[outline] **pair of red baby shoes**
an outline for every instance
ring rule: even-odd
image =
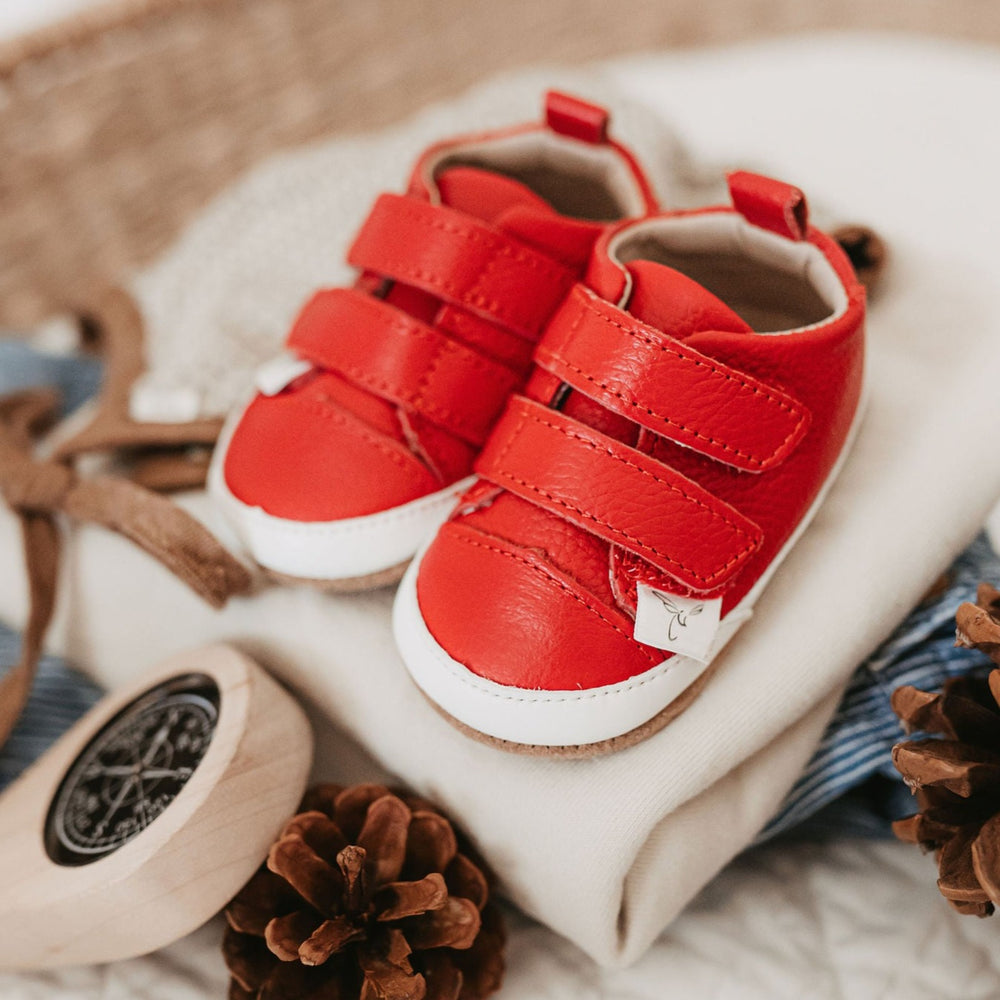
[[[453,140],[430,148],[417,162],[406,195],[382,194],[348,253],[360,276],[352,287],[319,291],[305,306],[287,340],[288,354],[261,370],[254,399],[228,422],[209,479],[217,501],[251,556],[271,573],[349,591],[396,581],[410,564],[395,600],[394,625],[399,650],[415,682],[441,711],[469,733],[514,749],[567,754],[597,752],[648,736],[683,709],[706,681],[713,658],[749,615],[761,590],[812,516],[846,453],[858,415],[864,352],[864,293],[837,243],[809,225],[803,193],[787,184],[741,171],[729,177],[732,206],[660,213],[646,177],[629,151],[609,138],[607,112],[564,94],[548,94],[545,123]]]

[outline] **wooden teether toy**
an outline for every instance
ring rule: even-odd
[[[293,814],[301,798],[311,762],[312,741],[308,723],[299,705],[256,664],[232,648],[216,645],[173,657],[128,689],[105,698],[0,797],[0,969],[33,969],[116,960],[153,951],[191,932],[219,911],[257,869],[285,820]]]

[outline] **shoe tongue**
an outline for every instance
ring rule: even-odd
[[[651,261],[637,260],[626,265],[632,280],[632,290],[625,310],[638,319],[678,340],[706,331],[749,333],[753,329],[718,298],[696,282],[674,269]],[[611,413],[582,393],[574,391],[564,401],[563,412],[631,446],[636,446],[638,427],[628,419]],[[610,297],[620,294],[622,277],[618,265],[589,271],[588,280],[596,292]]]
[[[632,277],[632,292],[626,307],[627,311],[639,319],[677,339],[682,340],[693,334],[705,331],[752,333],[752,328],[722,301],[696,282],[675,269],[651,261],[637,260],[626,265]]]
[[[570,218],[559,213],[543,198],[517,180],[485,169],[461,166],[444,170],[436,177],[443,204],[483,220],[532,245],[567,265],[581,269],[585,266],[594,242],[603,228],[597,223]]]
[[[464,166],[455,166],[442,171],[436,178],[442,204],[494,224],[513,209],[526,207],[547,215],[555,214],[551,206],[542,198],[525,185],[513,179],[486,169]]]

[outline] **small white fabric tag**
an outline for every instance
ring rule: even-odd
[[[636,641],[705,662],[710,658],[720,622],[722,599],[718,598],[709,600],[686,597],[666,593],[639,582],[637,588],[637,608],[633,635]]]
[[[255,376],[255,384],[257,389],[266,396],[272,396],[276,395],[297,378],[310,370],[312,366],[310,362],[287,353],[283,353],[260,366],[257,370]]]

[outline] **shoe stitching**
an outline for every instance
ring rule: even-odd
[[[589,374],[542,341],[538,352],[547,354],[552,360],[564,366],[590,383],[605,391],[633,409],[639,410],[723,451],[743,458],[756,468],[764,469],[775,462],[801,430],[807,419],[807,411],[789,404],[758,384],[731,373],[711,362],[662,343],[605,315],[579,288],[572,295],[581,308],[571,327],[570,334],[578,330],[586,311],[602,322],[615,328],[651,347],[702,368],[729,381],[733,381],[798,419],[792,429],[772,451],[762,458],[720,440],[637,402],[619,390]]]
[[[415,460],[408,452],[405,456],[394,450],[365,427],[359,423],[355,423],[344,414],[321,403],[309,400],[298,403],[301,407],[314,415],[339,424],[349,432],[353,433],[405,470],[410,471]]]
[[[365,368],[342,362],[325,350],[322,344],[312,344],[306,337],[290,337],[288,346],[299,349],[307,359],[329,369],[350,377],[363,387],[374,390],[400,405],[445,422],[446,428],[473,438],[476,443],[481,443],[493,423],[503,403],[516,384],[513,373],[499,364],[492,364],[472,350],[454,342],[430,329],[425,330],[417,323],[410,323],[402,318],[389,320],[389,330],[421,340],[435,348],[435,354],[426,367],[415,389],[409,393],[400,391],[398,384],[375,376]],[[473,413],[460,413],[426,398],[427,383],[443,361],[445,351],[469,363],[472,370],[491,379],[507,375],[506,384],[493,382],[499,390],[492,412],[486,414],[478,421]]]
[[[600,609],[589,603],[562,580],[545,568],[521,555],[489,544],[472,539],[457,533],[454,538],[461,543],[490,551],[521,563],[538,575],[557,586],[574,600],[639,648],[642,654],[653,663],[657,662],[656,657],[635,640],[633,636],[605,615]]]
[[[552,261],[542,253],[518,244],[516,238],[503,233],[490,233],[443,219],[431,219],[407,203],[408,199],[399,197],[395,210],[411,221],[427,227],[463,237],[503,253],[519,263],[523,263],[556,280],[568,277],[568,269]]]
[[[491,469],[483,474],[490,478],[498,477],[518,485],[611,531],[642,549],[684,571],[701,583],[710,585],[724,577],[729,569],[743,560],[759,547],[760,540],[721,512],[712,508],[699,498],[691,495],[676,485],[620,455],[610,448],[593,441],[584,435],[546,420],[538,414],[522,413],[518,423],[512,431]],[[614,460],[631,468],[704,510],[712,517],[720,520],[737,534],[749,540],[748,544],[713,572],[706,575],[685,563],[662,552],[626,531],[528,481],[503,470],[499,467],[522,430],[525,422],[529,419],[569,437],[577,439],[590,450],[605,453]]]
[[[502,241],[509,240],[513,244],[513,238],[486,234],[438,219],[429,219],[403,205],[398,205],[399,212],[411,222],[426,228],[448,233],[485,246],[493,256],[478,273],[474,284],[464,288],[444,275],[399,261],[380,253],[378,263],[372,263],[372,269],[382,273],[397,274],[427,283],[448,293],[459,303],[474,306],[490,313],[505,323],[537,330],[562,296],[564,286],[568,286],[572,280],[568,270],[525,248],[514,248]],[[557,286],[552,303],[542,316],[516,312],[516,303],[504,303],[479,291],[484,279],[484,273],[495,267],[501,257],[508,257],[512,262],[527,266]]]

